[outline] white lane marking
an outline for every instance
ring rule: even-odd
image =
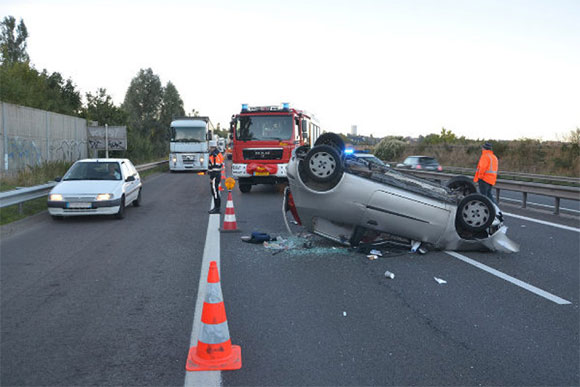
[[[219,232],[220,214],[211,214],[209,218],[200,276],[198,290],[190,342],[190,348],[197,345],[197,337],[200,329],[202,312],[205,296],[205,292],[209,267],[211,261],[217,261],[218,271],[220,267],[220,234]],[[221,386],[221,371],[186,371],[184,387],[201,386]],[[213,202],[213,198],[210,203],[210,209]]]
[[[529,206],[534,206],[553,209],[555,207],[552,205],[548,205],[539,203],[531,202],[528,201],[527,204]],[[504,201],[509,201],[518,203],[522,203],[522,200],[515,199],[511,198],[502,197],[501,200]],[[562,207],[560,207],[560,211],[566,211],[570,212],[579,213],[580,215],[580,211],[573,209]]]
[[[472,259],[455,252],[451,251],[446,251],[444,252],[456,258],[474,266],[498,277],[514,284],[524,289],[536,294],[560,305],[571,304],[571,302],[554,295],[527,283],[512,277]]]
[[[510,213],[502,212],[503,215],[507,215],[508,216],[533,222],[550,226],[562,229],[571,231],[580,232],[580,228],[571,227],[554,223],[549,222],[531,218],[523,216]]]

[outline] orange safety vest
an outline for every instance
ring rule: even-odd
[[[484,149],[478,163],[474,178],[474,182],[476,182],[480,179],[486,182],[491,185],[495,185],[497,179],[498,167],[498,160],[491,150],[486,150]]]
[[[208,170],[211,172],[220,172],[222,168],[222,164],[224,163],[224,159],[221,153],[219,153],[215,156],[211,153],[209,157]]]

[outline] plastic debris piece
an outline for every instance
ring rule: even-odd
[[[386,271],[384,274],[386,278],[394,279],[395,278],[395,274],[389,271]]]
[[[440,284],[446,284],[447,282],[448,281],[435,277],[433,278]]]
[[[523,225],[522,223],[521,228],[526,228],[526,225]]]
[[[345,310],[343,313],[344,318],[345,317],[347,316],[347,312]]]
[[[419,248],[421,246],[421,242],[419,241],[412,241],[411,251],[414,252],[416,252]]]
[[[379,250],[374,249],[370,251],[370,254],[375,255],[382,256],[382,252]]]
[[[251,236],[243,236],[242,235],[241,240],[245,242],[249,242],[251,240]]]
[[[374,260],[378,259],[378,256],[373,254],[369,255],[367,255],[367,258],[370,260]]]

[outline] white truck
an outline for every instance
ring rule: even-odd
[[[207,171],[208,166],[209,146],[209,142],[212,137],[212,133],[210,129],[211,122],[208,117],[180,117],[174,119],[171,123],[171,138],[170,143],[169,166],[171,172],[178,171]]]

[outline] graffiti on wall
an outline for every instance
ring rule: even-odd
[[[52,161],[56,160],[73,161],[86,157],[87,142],[79,140],[58,140],[52,141],[49,147],[50,154],[48,158],[45,153],[43,154],[41,147],[33,140],[27,138],[13,137],[9,137],[7,143],[7,152],[8,170],[13,171],[21,170],[29,166],[34,166],[39,165],[48,160]]]
[[[86,155],[86,141],[74,140],[62,140],[52,142],[50,146],[51,160],[60,160],[75,161],[87,156]]]
[[[7,138],[7,150],[6,154],[8,159],[8,166],[9,170],[19,170],[24,168],[27,166],[32,166],[40,164],[43,159],[41,150],[33,140],[16,137]]]

